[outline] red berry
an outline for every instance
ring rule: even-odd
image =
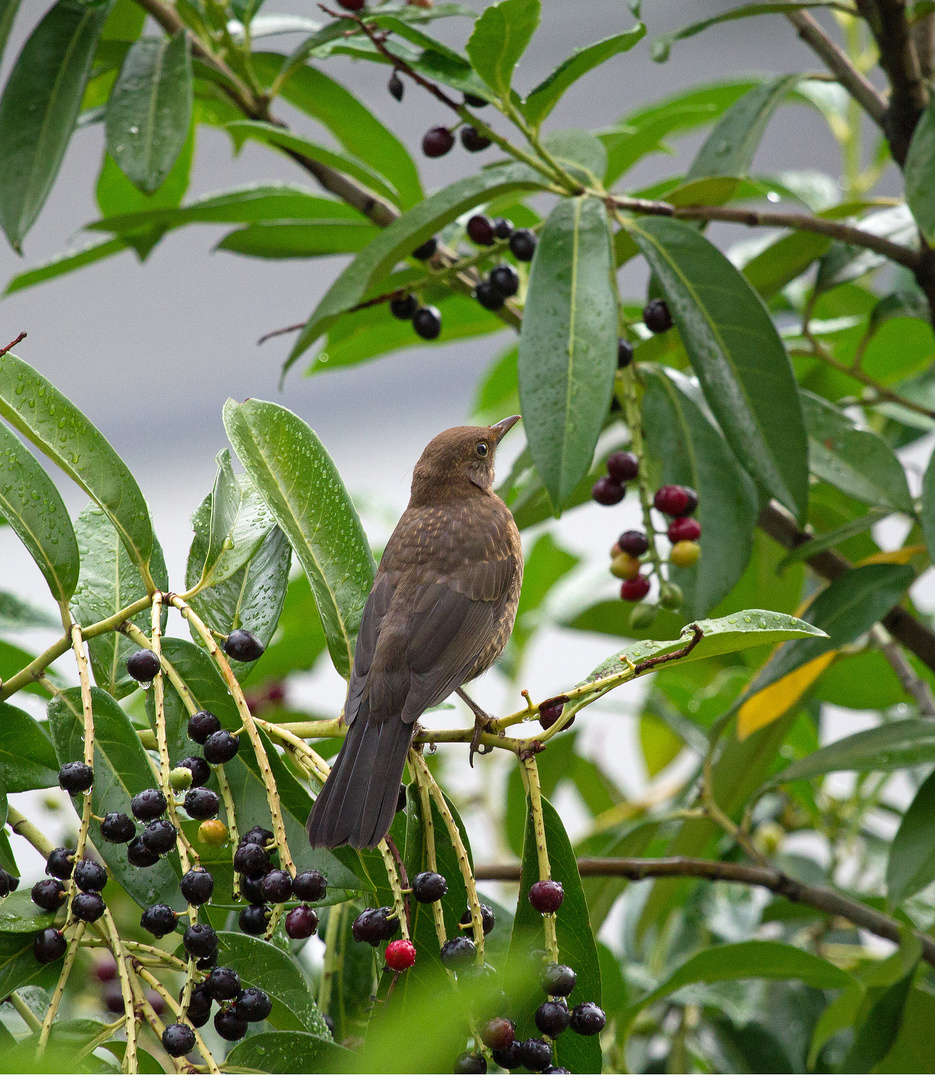
[[[624,497],[626,493],[625,487],[609,476],[604,476],[599,478],[593,486],[591,494],[593,499],[601,505],[613,505],[620,502]]]
[[[673,544],[683,541],[695,541],[701,536],[701,527],[698,521],[690,517],[681,517],[674,520],[669,526],[667,532],[667,537]]]
[[[361,11],[365,6],[365,0],[338,0],[338,5],[346,10],[353,11]]]
[[[542,914],[551,914],[558,910],[564,899],[564,892],[561,882],[549,880],[541,880],[533,884],[529,891],[528,898],[533,908]]]
[[[515,1034],[515,1025],[510,1019],[498,1017],[487,1022],[480,1030],[481,1041],[489,1048],[496,1050],[505,1050],[512,1044]]]
[[[397,940],[389,943],[385,951],[385,958],[387,966],[393,971],[403,971],[415,964],[416,950],[411,941],[405,940]]]
[[[632,556],[637,557],[645,553],[648,549],[648,541],[646,535],[642,531],[634,530],[628,530],[621,534],[618,539],[617,544],[622,551]]]
[[[639,461],[634,453],[621,451],[610,455],[607,462],[607,472],[611,478],[621,483],[634,479],[637,475],[639,470]]]
[[[422,149],[425,156],[432,158],[438,158],[448,153],[454,144],[454,136],[446,127],[440,126],[429,129],[424,136],[422,142]]]
[[[650,589],[650,580],[641,574],[635,578],[623,581],[621,587],[620,593],[623,600],[632,602],[642,600],[648,593]]]
[[[671,484],[660,487],[655,494],[653,502],[656,509],[665,514],[672,517],[681,517],[692,513],[698,504],[698,498],[696,493],[693,489],[680,485]]]
[[[558,720],[563,710],[565,699],[561,699],[544,702],[539,706],[539,721],[543,729],[547,729]]]
[[[648,329],[654,333],[662,333],[671,328],[673,324],[672,317],[665,300],[661,299],[652,299],[645,307],[643,313],[644,323]]]

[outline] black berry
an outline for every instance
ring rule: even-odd
[[[467,1051],[458,1056],[454,1064],[453,1073],[458,1074],[483,1074],[487,1073],[487,1062],[482,1054]]]
[[[399,795],[398,793],[396,808],[396,813],[398,813],[405,808],[407,801],[406,785],[400,783]]]
[[[430,871],[425,871],[416,875],[412,882],[413,895],[418,902],[428,903],[440,900],[448,892],[448,886],[446,880],[441,874]]]
[[[218,959],[218,949],[214,949],[208,956],[197,959],[196,966],[197,970],[201,972],[209,972],[217,965]]]
[[[672,317],[665,300],[661,299],[653,299],[648,302],[643,311],[643,321],[647,328],[654,333],[662,333],[670,329],[673,324]]]
[[[261,884],[261,894],[264,900],[276,904],[283,903],[293,896],[293,879],[288,872],[281,870],[272,870],[265,875]]]
[[[75,855],[75,849],[60,847],[51,850],[46,863],[46,873],[61,880],[67,880],[71,878],[75,867],[72,860]]]
[[[404,85],[398,74],[398,72],[394,70],[388,82],[387,87],[390,94],[398,101],[402,101],[404,93]]]
[[[217,952],[218,946],[218,937],[213,928],[206,924],[196,923],[189,926],[183,934],[183,943],[187,953],[197,958],[206,958]]]
[[[64,903],[65,895],[62,884],[58,879],[51,878],[38,881],[31,890],[31,898],[34,904],[47,911],[56,911]]]
[[[476,108],[481,108],[486,106],[490,103],[486,99],[470,93],[464,93],[463,98],[464,104]]]
[[[594,1002],[584,1002],[575,1006],[571,1012],[570,1019],[571,1030],[580,1035],[593,1035],[599,1033],[605,1025],[606,1019],[604,1012]]]
[[[394,297],[389,304],[391,313],[395,318],[403,320],[408,320],[412,318],[419,306],[419,300],[414,294],[408,293],[401,296]]]
[[[539,1005],[535,1014],[535,1022],[538,1029],[544,1034],[553,1038],[558,1036],[568,1027],[571,1014],[566,1004],[561,1001],[546,1001]]]
[[[256,875],[245,874],[241,881],[241,894],[246,901],[251,904],[259,904],[263,902],[262,887],[262,882],[265,877],[265,873],[261,872]]]
[[[11,878],[7,871],[0,866],[0,897],[5,897],[13,890],[11,886]]]
[[[207,1020],[210,1014],[213,1002],[211,995],[203,982],[192,989],[187,1016],[193,1021],[196,1019]]]
[[[542,880],[533,884],[529,891],[528,898],[533,908],[542,914],[551,914],[558,910],[564,899],[564,892],[561,882],[549,880]]]
[[[140,837],[143,846],[149,851],[157,856],[166,854],[174,848],[176,841],[177,831],[174,825],[167,819],[163,819],[148,823]]]
[[[573,991],[576,984],[576,973],[571,967],[555,962],[550,962],[544,969],[540,978],[540,986],[545,993],[558,997],[566,997]]]
[[[619,451],[610,455],[607,461],[607,471],[609,476],[620,483],[624,483],[635,478],[639,471],[639,461],[634,453],[627,451]]]
[[[131,809],[134,816],[141,821],[149,822],[161,817],[167,809],[167,801],[163,793],[158,789],[146,789],[132,798],[131,803]]]
[[[593,485],[591,495],[593,500],[602,505],[614,505],[622,500],[626,493],[625,487],[609,476],[605,475],[600,477]]]
[[[540,724],[544,730],[549,728],[560,718],[564,705],[564,700],[554,701],[543,702],[539,707],[539,720]]]
[[[166,1027],[162,1035],[162,1044],[165,1051],[172,1057],[181,1057],[190,1053],[196,1044],[195,1033],[189,1025],[180,1023],[175,1023]]]
[[[297,899],[314,903],[325,898],[327,882],[325,875],[315,869],[298,873],[293,883],[293,893]]]
[[[424,339],[433,340],[439,336],[442,326],[441,313],[437,307],[429,305],[418,309],[413,316],[412,323],[415,332]]]
[[[492,245],[495,241],[494,223],[487,215],[478,214],[472,216],[469,220],[466,227],[467,234],[474,243],[483,246]]]
[[[101,918],[106,909],[104,902],[100,895],[95,892],[80,892],[72,899],[71,910],[72,916],[77,920],[87,922],[94,922]]]
[[[247,843],[241,842],[235,852],[233,860],[233,867],[235,871],[254,875],[267,870],[270,864],[269,856],[265,848],[255,843]]]
[[[490,272],[489,280],[505,298],[513,297],[518,291],[520,282],[519,276],[515,268],[509,264],[504,263],[497,266]]]
[[[488,148],[491,144],[492,140],[478,132],[476,128],[469,125],[461,128],[460,133],[461,142],[464,148],[469,152],[478,152]]]
[[[177,764],[177,767],[186,768],[192,773],[192,786],[203,786],[209,779],[211,774],[208,764],[204,758],[196,756],[190,756],[180,760]]]
[[[149,649],[141,649],[128,656],[126,663],[126,669],[131,678],[139,682],[149,682],[153,680],[160,670],[160,661],[156,653]]]
[[[285,926],[287,935],[294,940],[303,940],[311,936],[317,928],[319,920],[317,913],[306,905],[299,905],[286,915]]]
[[[135,837],[135,826],[130,818],[122,813],[107,813],[100,824],[100,831],[103,839],[112,843],[127,843]]]
[[[260,904],[255,904],[241,910],[238,921],[241,930],[245,933],[252,936],[258,936],[264,933],[268,924],[271,915],[270,910],[267,906]]]
[[[521,1063],[519,1059],[519,1048],[521,1043],[515,1040],[505,1049],[492,1051],[492,1057],[495,1063],[502,1068],[508,1070],[512,1070],[521,1067]]]
[[[48,928],[41,931],[37,936],[34,942],[33,949],[35,957],[40,963],[48,963],[53,962],[61,958],[67,950],[67,941],[59,930]]]
[[[178,916],[168,904],[158,903],[151,906],[144,911],[140,920],[140,927],[157,937],[161,937],[176,930],[178,923]]]
[[[94,859],[83,859],[75,866],[74,873],[75,882],[80,890],[88,892],[101,892],[106,885],[108,878],[107,870]]]
[[[532,260],[536,249],[537,242],[535,234],[529,229],[518,229],[513,231],[509,241],[509,248],[516,259],[522,262],[528,262]]]
[[[203,868],[194,868],[182,876],[180,883],[180,889],[185,900],[194,905],[200,905],[206,903],[210,900],[214,886],[213,875]]]
[[[234,970],[226,967],[216,967],[209,975],[204,985],[213,998],[219,1002],[234,1000],[241,992],[240,978]]]
[[[141,837],[137,837],[127,845],[127,855],[129,863],[133,866],[139,868],[145,868],[155,865],[158,861],[158,855],[153,854],[143,845]]]
[[[204,787],[196,787],[190,789],[186,794],[184,802],[184,809],[191,818],[198,820],[206,820],[216,816],[220,808],[220,799],[216,793]]]
[[[552,1053],[550,1045],[542,1039],[531,1038],[519,1043],[517,1050],[519,1060],[522,1065],[530,1071],[540,1072],[551,1065]]]
[[[474,289],[474,296],[480,305],[486,309],[494,311],[502,307],[504,302],[504,298],[500,291],[488,280],[480,282]]]
[[[208,737],[204,745],[204,756],[207,762],[215,765],[224,764],[235,757],[239,748],[239,736],[225,730],[221,730]]]
[[[434,255],[438,246],[438,242],[436,237],[432,237],[412,252],[412,256],[420,261],[426,261]]]
[[[224,642],[224,650],[232,659],[242,662],[251,662],[259,660],[266,648],[253,633],[244,629],[235,629],[229,634]]]
[[[465,967],[473,961],[476,954],[475,944],[471,939],[465,936],[459,936],[448,940],[441,946],[440,957],[442,965],[450,969]]]
[[[483,1025],[480,1030],[480,1037],[485,1046],[491,1049],[505,1050],[514,1042],[515,1026],[511,1020],[501,1017],[496,1017]]]
[[[248,1027],[247,1021],[238,1016],[234,1008],[230,1008],[221,1011],[215,1016],[214,1025],[218,1034],[227,1041],[237,1041],[246,1035]]]
[[[482,903],[480,906],[483,932],[485,936],[491,932],[495,925],[495,914],[490,906]],[[462,915],[460,921],[460,925],[465,927],[473,939],[473,927],[470,909],[467,909]]]
[[[235,1006],[235,1010],[238,1016],[249,1022],[261,1022],[269,1016],[272,1010],[272,1004],[268,995],[262,990],[258,988],[245,988],[238,997]]]
[[[217,716],[205,709],[192,715],[188,722],[187,728],[189,737],[198,744],[203,744],[208,737],[222,728]]]
[[[422,139],[422,150],[426,157],[437,158],[443,156],[449,152],[454,144],[454,137],[449,129],[441,126],[429,129]]]
[[[63,765],[59,772],[59,786],[67,792],[72,795],[88,791],[93,783],[93,770],[82,761],[76,761]]]
[[[274,834],[269,830],[257,825],[253,825],[241,838],[241,843],[250,843],[257,844],[264,847],[274,840]]]
[[[368,943],[375,946],[384,940],[388,940],[392,937],[399,925],[398,918],[387,908],[369,908],[357,917],[352,925],[352,933],[355,941]]]
[[[633,360],[634,350],[632,345],[625,339],[622,338],[618,340],[618,368],[625,368],[629,366]]]
[[[622,551],[632,556],[637,557],[645,553],[648,549],[648,541],[646,535],[642,531],[634,530],[628,530],[621,534],[617,542],[618,545]]]
[[[493,223],[494,233],[497,239],[504,240],[509,239],[513,231],[513,223],[507,219],[503,218],[496,218]]]

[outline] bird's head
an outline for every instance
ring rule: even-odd
[[[501,439],[521,417],[514,415],[488,427],[462,426],[449,429],[439,434],[427,445],[413,471],[411,504],[427,504],[442,501],[449,492],[454,496],[476,489],[487,492],[493,486],[496,449]]]

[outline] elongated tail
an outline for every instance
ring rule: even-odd
[[[316,800],[307,823],[308,836],[312,847],[334,848],[346,845],[359,849],[377,846],[389,830],[397,805],[400,786],[414,727],[394,716],[380,723],[368,722],[359,714],[350,728],[329,776]]]

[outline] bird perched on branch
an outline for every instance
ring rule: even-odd
[[[522,582],[523,560],[520,536],[510,511],[493,490],[495,452],[500,441],[520,417],[511,416],[489,427],[456,427],[440,433],[427,445],[414,469],[410,501],[388,542],[362,616],[344,712],[349,732],[307,822],[311,846],[368,848],[377,845],[386,835],[396,810],[400,785],[417,718],[456,691],[471,706],[475,719],[474,751],[484,724],[489,718],[459,688],[485,671],[503,651],[513,628]]]

